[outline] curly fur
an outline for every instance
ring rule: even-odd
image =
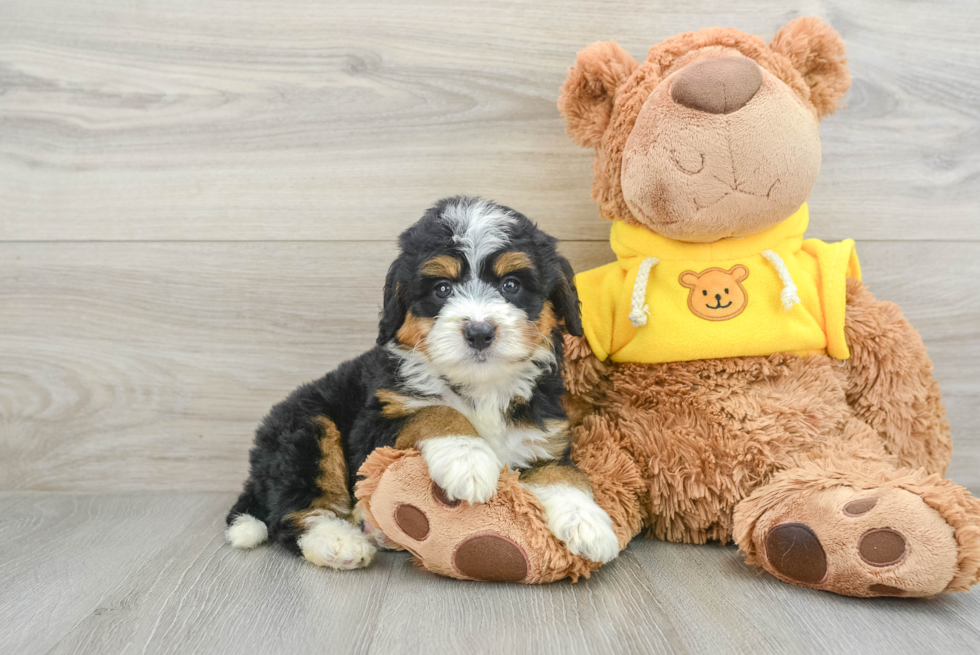
[[[578,145],[585,147],[598,147],[609,121],[619,88],[639,65],[634,58],[615,42],[598,42],[578,52],[576,64],[570,68],[568,77],[562,87],[559,102],[559,109],[566,119],[568,133]]]
[[[834,112],[840,107],[839,102],[848,89],[851,83],[843,41],[834,29],[816,17],[800,17],[790,22],[777,33],[770,43],[772,50],[786,57],[801,74],[809,90],[809,99],[821,118]]]
[[[847,280],[845,334],[851,357],[842,363],[824,355],[778,354],[649,365],[599,362],[583,338],[565,336],[565,407],[576,435],[572,459],[589,476],[597,503],[611,516],[621,547],[643,530],[650,537],[678,542],[735,541],[747,558],[785,581],[851,595],[930,595],[944,591],[964,591],[980,580],[980,501],[963,488],[941,477],[952,455],[949,426],[932,366],[921,338],[893,303],[878,301],[858,279]],[[733,30],[715,28],[678,35],[651,48],[644,63],[636,65],[620,47],[607,43],[595,44],[580,53],[558,100],[570,133],[578,143],[596,148],[594,195],[604,218],[636,222],[625,203],[619,179],[625,144],[648,97],[664,78],[700,56],[742,55],[753,59],[812,109],[813,121],[834,111],[850,82],[840,36],[816,18],[792,20],[767,46],[762,39]],[[810,521],[821,533],[830,572],[821,582],[794,579],[768,561],[768,530],[795,520]],[[514,504],[514,519],[498,506],[478,528],[508,531],[515,520],[532,535],[527,556],[536,563],[536,580],[557,579],[567,565],[555,543],[543,538],[534,503],[518,494],[506,497]],[[858,544],[866,535],[892,525],[907,529],[908,567],[860,560]],[[881,506],[852,516],[845,509],[853,499],[872,499]],[[363,470],[394,485],[400,478],[382,465]],[[539,568],[547,560],[556,563],[550,574]],[[369,501],[372,480],[358,494]],[[441,562],[425,559],[426,566],[438,572]]]

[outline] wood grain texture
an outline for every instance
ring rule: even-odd
[[[591,155],[568,140],[556,108],[557,91],[578,50],[599,39],[616,39],[637,57],[664,37],[710,25],[727,25],[768,37],[797,14],[818,14],[834,24],[848,44],[854,81],[847,108],[823,123],[824,169],[813,196],[815,237],[888,240],[980,240],[975,210],[980,197],[980,53],[975,45],[980,14],[969,0],[916,3],[893,1],[807,1],[794,11],[778,0],[733,3],[646,1],[537,0],[533,2],[456,3],[443,0],[335,2],[203,0],[65,2],[61,0],[6,0],[0,9],[0,240],[140,240],[391,239],[440,195],[482,194],[523,210],[556,235],[568,239],[604,239],[606,230],[590,200]]]
[[[349,573],[319,569],[273,545],[242,553],[222,543],[222,516],[234,498],[231,494],[165,493],[83,495],[22,492],[0,494],[0,652],[29,655],[44,653],[260,654],[525,652],[544,653],[868,653],[975,652],[980,646],[980,596],[960,594],[929,600],[853,599],[791,587],[745,566],[734,548],[669,544],[636,539],[618,559],[585,581],[533,587],[451,581],[415,568],[403,553],[381,553],[368,569]]]
[[[669,621],[684,628],[678,632],[690,652],[705,653],[958,653],[976,652],[980,645],[979,599],[975,594],[942,596],[932,599],[858,599],[789,586],[760,571],[746,566],[735,548],[715,545],[691,546],[636,539],[615,563],[619,566],[624,559],[635,561],[649,578],[651,591],[661,600]]]
[[[0,339],[8,348],[0,359],[0,489],[108,491],[159,489],[225,491],[238,488],[246,473],[246,455],[255,426],[268,409],[296,387],[372,346],[385,269],[395,253],[391,244],[367,243],[0,243]],[[980,430],[971,416],[980,399],[980,306],[962,302],[962,289],[948,274],[953,261],[967,279],[980,279],[980,244],[866,242],[858,245],[867,281],[878,297],[896,301],[925,338],[945,392],[955,435],[956,455],[951,472],[961,482],[980,492]],[[608,244],[571,241],[562,247],[579,271],[610,259]]]
[[[188,541],[214,539],[213,515],[216,509],[212,498],[206,495],[177,496],[136,494],[110,496],[0,493],[0,653],[46,653],[66,634],[90,617],[102,617],[127,608],[132,599],[126,597],[108,598],[132,571],[149,566],[144,582],[152,586],[155,570]],[[209,516],[202,532],[201,515]]]

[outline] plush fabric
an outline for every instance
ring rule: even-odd
[[[747,238],[722,240],[708,244],[677,242],[634,225],[617,222],[612,228],[611,244],[618,261],[577,275],[575,280],[582,306],[583,329],[594,354],[601,360],[653,363],[751,355],[768,355],[776,352],[827,353],[840,360],[850,357],[844,334],[845,287],[847,277],[861,277],[852,239],[834,245],[803,237],[809,219],[806,205],[775,227]],[[762,254],[768,250],[776,253],[791,279],[783,280],[775,264]],[[633,307],[647,308],[643,325],[632,324],[628,317]],[[787,308],[781,298],[789,284],[797,301]],[[641,275],[643,260],[654,256],[658,262]],[[645,276],[640,287],[646,292],[637,296],[637,276]]]
[[[761,38],[730,29],[711,28],[675,36],[651,48],[646,58],[619,87],[605,91],[603,97],[608,100],[615,99],[614,107],[595,114],[597,122],[587,122],[592,99],[578,94],[574,80],[591,77],[596,69],[606,70],[613,65],[606,55],[615,48],[605,43],[597,43],[581,52],[562,89],[558,107],[567,115],[573,110],[580,118],[567,122],[568,133],[582,145],[596,148],[595,171],[592,194],[603,218],[644,224],[643,217],[634,215],[623,194],[621,179],[624,151],[640,112],[662,81],[673,72],[706,56],[745,56],[754,60],[767,75],[767,83],[772,87],[775,77],[793,93],[779,93],[780,105],[789,110],[794,96],[803,111],[815,117],[822,114],[810,101],[810,83],[820,84],[821,89],[839,89],[840,95],[826,95],[821,104],[825,114],[842,97],[850,82],[842,56],[844,44],[831,28],[824,25],[825,37],[814,44],[823,50],[813,56],[820,61],[835,61],[836,67],[829,65],[813,71],[807,79],[782,52],[770,49]],[[786,116],[770,115],[779,125],[792,128],[798,137],[790,147],[808,155],[797,160],[797,169],[782,168],[783,155],[766,158],[767,148],[761,147],[753,149],[764,166],[760,171],[771,186],[776,171],[786,171],[787,183],[793,183],[794,193],[788,193],[783,205],[786,214],[769,216],[773,221],[783,218],[805,201],[819,170],[819,134],[815,121],[805,122],[798,112]],[[684,135],[683,127],[696,129],[699,134],[692,141],[705,149],[723,153],[727,140],[723,134],[708,129],[723,124],[710,114],[692,125],[681,125],[681,118],[677,117],[678,126],[670,133]],[[726,201],[717,208],[717,218],[711,222],[721,225],[738,217]],[[747,126],[740,134],[766,140],[775,131]],[[784,28],[805,31],[814,19],[797,19]],[[713,166],[703,178],[708,183],[715,166],[718,170],[733,169],[734,163],[725,164],[723,160]],[[830,84],[822,80],[821,73],[839,76]],[[683,238],[679,233],[663,233],[674,238]],[[795,117],[795,125],[787,123],[790,116]],[[596,146],[596,132],[602,131]],[[688,236],[697,236],[695,229]],[[675,198],[684,201],[680,193]]]
[[[496,495],[488,503],[473,505],[463,502],[447,502],[429,479],[426,466],[418,451],[383,448],[375,452],[360,470],[364,478],[357,486],[356,495],[366,509],[365,518],[371,525],[383,525],[386,539],[414,555],[415,562],[437,573],[456,578],[531,583],[543,583],[565,578],[588,577],[598,565],[568,553],[542,522],[542,507],[535,497],[521,486],[516,473],[502,472]],[[416,532],[399,523],[399,514],[411,514],[416,524],[423,522],[427,529]]]
[[[609,513],[622,548],[635,535],[693,544],[736,541],[747,561],[792,584],[854,596],[931,596],[944,591],[966,591],[980,579],[980,502],[964,488],[942,477],[952,455],[949,427],[930,359],[919,335],[894,304],[876,299],[861,281],[853,246],[802,240],[806,212],[799,213],[819,169],[818,119],[833,112],[850,84],[843,43],[835,31],[816,18],[800,18],[781,29],[771,43],[736,30],[715,28],[679,35],[652,47],[640,64],[614,43],[598,43],[580,52],[563,86],[559,106],[573,140],[596,150],[593,195],[604,218],[612,219],[617,262],[579,276],[587,338],[565,338],[565,406],[576,434],[572,457],[588,476],[597,502]],[[380,452],[367,461],[357,495],[389,537],[414,551],[425,568],[454,577],[537,582],[588,575],[596,566],[571,558],[542,525],[538,504],[517,484],[515,474],[502,474],[499,493],[485,506],[446,508],[431,488],[420,457]],[[790,340],[756,354],[741,348],[719,354],[701,350],[706,335],[722,339],[763,300],[775,311],[807,311],[819,323],[823,340],[818,345]],[[393,521],[398,503],[409,503],[427,518],[430,536],[413,542]],[[729,284],[732,306],[720,315],[692,304],[697,293]],[[662,356],[674,339],[696,358]],[[779,230],[788,230],[793,246],[780,245]],[[753,327],[762,336],[768,322],[761,316]],[[460,551],[472,573],[458,570]],[[635,284],[640,274],[648,276],[646,289]],[[735,56],[746,61],[714,63]]]

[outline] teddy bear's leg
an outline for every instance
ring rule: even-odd
[[[517,473],[503,471],[495,494],[485,503],[473,504],[448,500],[443,490],[434,484],[419,451],[384,448],[375,451],[362,466],[356,494],[367,524],[384,532],[387,543],[408,549],[422,567],[439,574],[464,579],[541,583],[589,575],[600,564],[572,554],[547,526],[547,506],[529,490]],[[613,421],[594,410],[609,385],[604,365],[595,358],[584,338],[565,337],[566,384],[569,391],[565,404],[575,436],[573,458],[579,470],[586,474],[596,504],[608,514],[620,550],[640,531],[642,521],[640,501],[648,489],[627,448],[617,441]]]
[[[382,530],[390,542],[410,551],[421,566],[435,573],[461,579],[539,583],[590,575],[600,564],[572,554],[547,526],[545,506],[521,482],[516,472],[502,471],[496,493],[488,502],[476,504],[448,500],[442,490],[431,481],[424,459],[415,450],[401,451],[384,448],[373,452],[359,472],[363,478],[355,492],[367,523]],[[620,550],[639,532],[641,522],[639,496],[645,487],[628,454],[613,447],[606,449],[601,446],[609,435],[608,427],[601,421],[590,418],[583,427],[575,457],[579,467],[589,478],[596,503],[610,516]]]
[[[779,579],[792,584],[854,596],[930,596],[945,591],[965,591],[980,579],[980,502],[965,489],[928,471],[895,468],[890,461],[873,461],[872,448],[852,447],[780,473],[736,506],[733,535],[748,563],[760,565]],[[845,429],[845,440],[863,441],[875,432],[860,421],[852,420]]]
[[[933,376],[933,367],[920,336],[894,303],[878,301],[860,281],[852,278],[847,280],[847,301],[845,333],[852,357],[842,364],[846,379],[847,400],[857,417],[872,427],[878,434],[887,452],[897,458],[898,465],[913,468],[923,467],[930,473],[944,473],[952,452],[950,432],[938,384]]]

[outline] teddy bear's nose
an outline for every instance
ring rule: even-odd
[[[743,107],[755,96],[762,84],[763,78],[760,66],[746,56],[726,56],[711,59],[691,65],[677,73],[672,85],[671,95],[676,102],[690,108],[714,114],[729,114]]]

